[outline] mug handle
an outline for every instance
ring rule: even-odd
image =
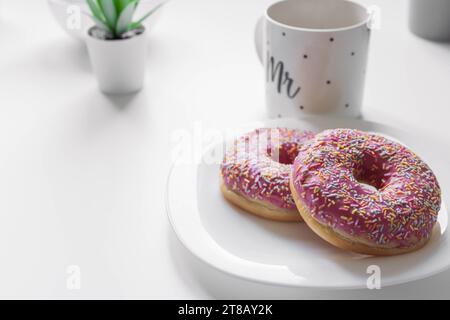
[[[255,27],[254,37],[254,41],[257,54],[262,65],[263,63],[263,46],[264,48],[263,39],[263,35],[264,19],[265,21],[264,16],[261,16],[258,20]]]

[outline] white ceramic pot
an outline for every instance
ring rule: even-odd
[[[57,22],[61,27],[65,31],[70,35],[78,40],[85,41],[87,30],[95,25],[89,15],[89,9],[85,0],[47,0],[52,14]],[[135,18],[139,18],[145,15],[149,11],[167,0],[141,0],[136,12]],[[147,33],[151,31],[156,24],[164,10],[164,6],[159,9],[147,19],[143,23],[147,30]]]
[[[418,36],[431,40],[438,41],[450,41],[450,0],[411,0],[409,10],[409,26],[411,31]]]
[[[146,68],[147,50],[147,38],[144,32],[131,38],[118,40],[104,40],[91,36],[89,32],[87,38],[87,45],[93,70],[97,78],[100,89],[105,93],[110,94],[127,94],[139,91],[143,86]]]
[[[356,3],[342,0],[288,0],[275,3],[268,7],[265,14],[256,26],[255,38],[258,54],[265,67],[266,104],[269,117],[301,117],[311,114],[359,117],[361,111],[369,46],[371,17],[366,8]]]

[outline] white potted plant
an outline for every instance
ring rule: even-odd
[[[162,3],[154,8],[137,21],[133,21],[134,14],[139,4],[140,0],[86,0],[89,6],[95,26],[88,30],[87,43],[90,58],[93,69],[97,77],[100,88],[104,93],[111,94],[127,94],[139,91],[143,86],[145,74],[147,53],[147,44],[145,35],[146,29],[141,23],[162,6]]]

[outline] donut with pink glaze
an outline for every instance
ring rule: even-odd
[[[420,248],[427,243],[435,226],[441,203],[441,191],[436,177],[427,164],[406,147],[381,136],[350,129],[333,129],[317,134],[307,147],[301,147],[292,167],[291,190],[301,216],[312,230],[326,241],[340,248],[360,253],[374,255],[393,255],[409,252]]]
[[[244,135],[235,140],[232,145],[228,147],[221,166],[221,191],[227,200],[237,206],[249,212],[264,218],[280,221],[302,221],[297,209],[289,187],[292,164],[301,146],[314,137],[313,132],[283,128],[272,129],[262,128]]]

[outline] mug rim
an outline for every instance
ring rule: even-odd
[[[364,25],[369,25],[371,17],[367,10],[367,7],[359,3],[353,1],[343,0],[337,0],[341,2],[346,2],[356,6],[365,10],[366,12],[366,18],[360,22],[348,26],[335,28],[315,28],[299,27],[283,23],[272,18],[269,14],[269,10],[275,6],[281,3],[295,1],[293,0],[282,0],[271,4],[266,8],[265,13],[265,18],[270,22],[281,27],[297,31],[310,32],[334,32],[345,31],[349,30],[356,29]]]

